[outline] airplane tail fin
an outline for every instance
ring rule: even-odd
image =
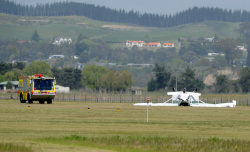
[[[236,100],[233,100],[233,103],[232,107],[236,107]]]

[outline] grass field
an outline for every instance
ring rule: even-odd
[[[51,105],[43,104],[22,104],[15,100],[0,100],[0,151],[18,151],[22,152],[27,151],[47,151],[51,152],[82,151],[102,152],[111,151],[122,151],[126,152],[131,151],[202,151],[206,152],[215,151],[250,151],[250,108],[246,106],[242,106],[234,108],[203,108],[181,107],[149,107],[149,123],[146,122],[146,107],[135,107],[131,104],[127,103],[102,103],[80,102],[55,102]]]

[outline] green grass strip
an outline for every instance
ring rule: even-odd
[[[213,151],[217,152],[232,151],[248,151],[250,148],[250,141],[241,140],[233,139],[222,139],[215,137],[208,138],[204,139],[200,138],[201,139],[190,139],[175,137],[165,137],[151,136],[147,137],[139,136],[113,136],[107,137],[109,136],[90,137],[75,135],[67,136],[60,138],[45,138],[40,141],[65,145],[83,146],[92,147],[109,150],[113,150],[117,151],[126,152],[130,151],[137,152],[143,151],[152,152],[170,151],[173,152],[178,151],[209,152]]]
[[[15,144],[11,143],[0,143],[0,152],[33,152],[33,150],[29,147],[22,145]]]

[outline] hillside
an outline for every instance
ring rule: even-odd
[[[129,11],[112,9],[91,4],[72,2],[57,2],[53,3],[41,4],[34,6],[30,5],[30,6],[21,5],[8,0],[2,0],[0,3],[0,13],[4,13],[13,15],[24,16],[84,16],[92,19],[101,21],[122,23],[129,24],[133,24],[141,26],[150,27],[162,27],[160,28],[169,27],[173,27],[193,23],[198,23],[206,21],[222,21],[235,23],[244,22],[248,22],[250,17],[250,12],[243,10],[229,10],[220,8],[206,7],[194,7],[171,15],[163,15],[148,13],[142,13],[133,10]]]
[[[198,38],[203,37],[205,38],[214,36],[215,32],[220,38],[237,38],[238,34],[234,31],[238,27],[239,23],[234,23],[214,21],[209,21],[197,23],[188,24],[174,27],[165,28],[145,27],[134,25],[124,24],[109,22],[105,22],[93,20],[85,17],[76,16],[50,17],[40,17],[20,16],[16,16],[4,14],[0,14],[0,39],[10,39],[23,40],[25,41],[30,40],[32,34],[36,29],[42,39],[47,42],[51,41],[55,36],[63,36],[72,37],[73,41],[77,38],[80,33],[87,36],[91,39],[100,39],[104,41],[112,43],[112,44],[116,43],[120,44],[117,46],[123,46],[126,40],[137,40],[152,41],[167,42],[165,41],[177,42],[177,38],[183,38],[194,37]]]

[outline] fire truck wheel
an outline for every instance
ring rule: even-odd
[[[52,104],[52,99],[48,99],[47,102],[47,104]]]
[[[30,95],[28,93],[27,99],[29,104],[33,104],[33,102],[30,98]]]
[[[23,98],[22,93],[20,96],[20,102],[22,103],[26,103],[25,99],[24,101]]]
[[[44,101],[43,100],[39,100],[39,104],[44,104]]]

